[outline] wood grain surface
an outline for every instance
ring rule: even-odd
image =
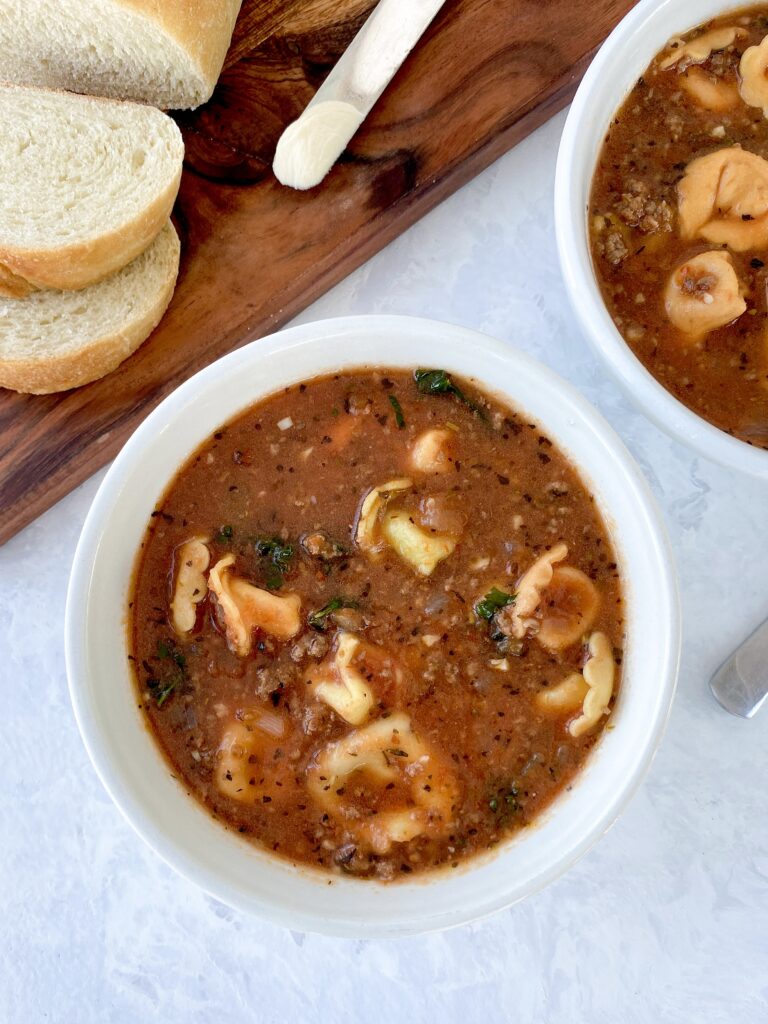
[[[145,345],[113,374],[84,388],[53,396],[23,396],[0,389],[0,539],[2,543],[110,459],[149,410],[188,376],[230,350],[280,326],[567,103],[596,46],[633,3],[619,0],[450,0],[388,89],[338,165],[319,188],[302,194],[278,186],[270,171],[272,153],[282,129],[300,113],[375,4],[373,0],[245,0],[222,79],[209,105],[178,117],[187,145],[187,162],[174,217],[183,241],[182,265],[176,294],[164,321]]]

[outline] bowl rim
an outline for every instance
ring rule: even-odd
[[[629,399],[658,427],[705,458],[757,477],[768,478],[768,452],[728,434],[685,406],[650,373],[628,345],[611,318],[601,294],[593,266],[588,239],[588,193],[608,124],[628,93],[607,108],[595,97],[615,68],[638,65],[633,82],[660,49],[642,42],[649,26],[674,14],[682,32],[711,17],[685,13],[691,8],[688,0],[640,0],[606,39],[583,78],[567,116],[558,152],[555,179],[554,202],[556,239],[560,263],[570,301],[584,335],[609,368]],[[711,3],[721,14],[744,7],[744,0]],[[587,196],[582,192],[580,175],[586,164]],[[668,38],[678,31],[673,23]]]
[[[471,329],[419,318],[375,315],[329,319],[295,326],[248,344],[208,366],[171,393],[138,427],[109,469],[88,512],[75,555],[68,589],[65,616],[65,656],[70,696],[77,724],[87,751],[101,782],[129,824],[170,867],[218,900],[238,910],[253,911],[270,922],[295,929],[349,937],[389,937],[446,929],[488,916],[541,889],[571,867],[616,820],[644,778],[661,741],[669,716],[677,679],[681,641],[680,606],[673,554],[663,521],[646,479],[614,430],[573,386],[524,352]],[[481,386],[524,408],[522,400],[495,387],[482,359],[501,358],[526,369],[558,391],[558,395],[597,433],[602,449],[606,449],[637,503],[648,543],[647,556],[658,573],[659,604],[664,612],[661,635],[657,637],[659,664],[663,666],[645,743],[617,797],[600,813],[580,840],[550,864],[524,892],[505,891],[481,905],[432,916],[425,914],[393,925],[341,916],[331,919],[309,911],[285,911],[278,900],[271,902],[253,898],[218,873],[209,871],[198,859],[159,826],[122,781],[120,768],[113,763],[110,741],[101,731],[95,706],[89,694],[86,634],[89,589],[96,559],[105,557],[101,536],[127,482],[157,433],[167,429],[186,406],[202,400],[206,388],[237,377],[239,371],[298,344],[321,346],[329,337],[355,336],[368,331],[400,333],[406,331],[433,339],[438,332],[448,332],[481,349],[476,377]],[[348,347],[324,372],[387,364],[387,358],[358,360]],[[233,400],[227,412],[220,417],[222,424],[275,390],[271,388],[254,400]],[[457,876],[437,872],[425,879],[431,886]],[[483,858],[474,858],[463,873],[465,877],[481,866]],[[182,465],[188,454],[177,456],[176,467]],[[369,887],[377,883],[355,881],[355,885]],[[588,478],[588,470],[578,467],[581,477]],[[296,383],[307,375],[297,374]]]

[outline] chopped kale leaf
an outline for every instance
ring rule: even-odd
[[[404,429],[406,424],[401,405],[400,404],[397,398],[394,394],[389,394],[388,399],[394,411],[396,424],[399,429]]]
[[[265,577],[265,583],[268,589],[280,589],[284,581],[284,575],[288,570],[294,554],[294,548],[292,544],[284,542],[279,538],[257,538],[254,543],[254,549],[259,556],[267,561]]]
[[[327,618],[335,611],[344,608],[354,608],[358,607],[356,602],[337,596],[329,601],[325,606],[318,610],[311,613],[308,617],[308,622],[311,627],[320,632],[324,632],[327,627]]]
[[[490,621],[495,615],[499,611],[515,601],[516,595],[505,592],[495,587],[493,587],[484,597],[475,604],[474,609],[477,616],[486,621]]]
[[[451,395],[464,404],[480,418],[486,420],[487,416],[484,410],[476,403],[465,395],[461,389],[455,384],[450,376],[446,371],[438,369],[417,369],[414,373],[414,377],[417,388],[420,393],[426,395]]]

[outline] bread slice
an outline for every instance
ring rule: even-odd
[[[0,87],[0,294],[21,297],[36,288],[78,289],[87,286],[119,270],[147,248],[168,220],[180,183],[184,149],[179,127],[164,113],[143,105],[15,86]]]
[[[194,108],[209,99],[224,62],[242,0],[49,0],[0,0],[0,80],[144,102],[165,109]]]
[[[179,239],[171,223],[167,223],[152,245],[125,268],[99,283],[79,291],[40,290],[23,299],[0,298],[0,386],[23,392],[40,394],[66,390],[102,377],[120,364],[146,339],[163,316],[172,296],[178,271],[180,251]]]

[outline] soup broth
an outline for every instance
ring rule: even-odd
[[[138,560],[131,600],[130,649],[140,706],[175,775],[222,824],[281,857],[336,873],[390,879],[460,863],[527,827],[573,779],[605,726],[618,688],[623,640],[622,593],[616,555],[592,496],[568,461],[536,424],[444,371],[369,370],[313,379],[262,400],[212,435],[180,470],[151,517]]]

